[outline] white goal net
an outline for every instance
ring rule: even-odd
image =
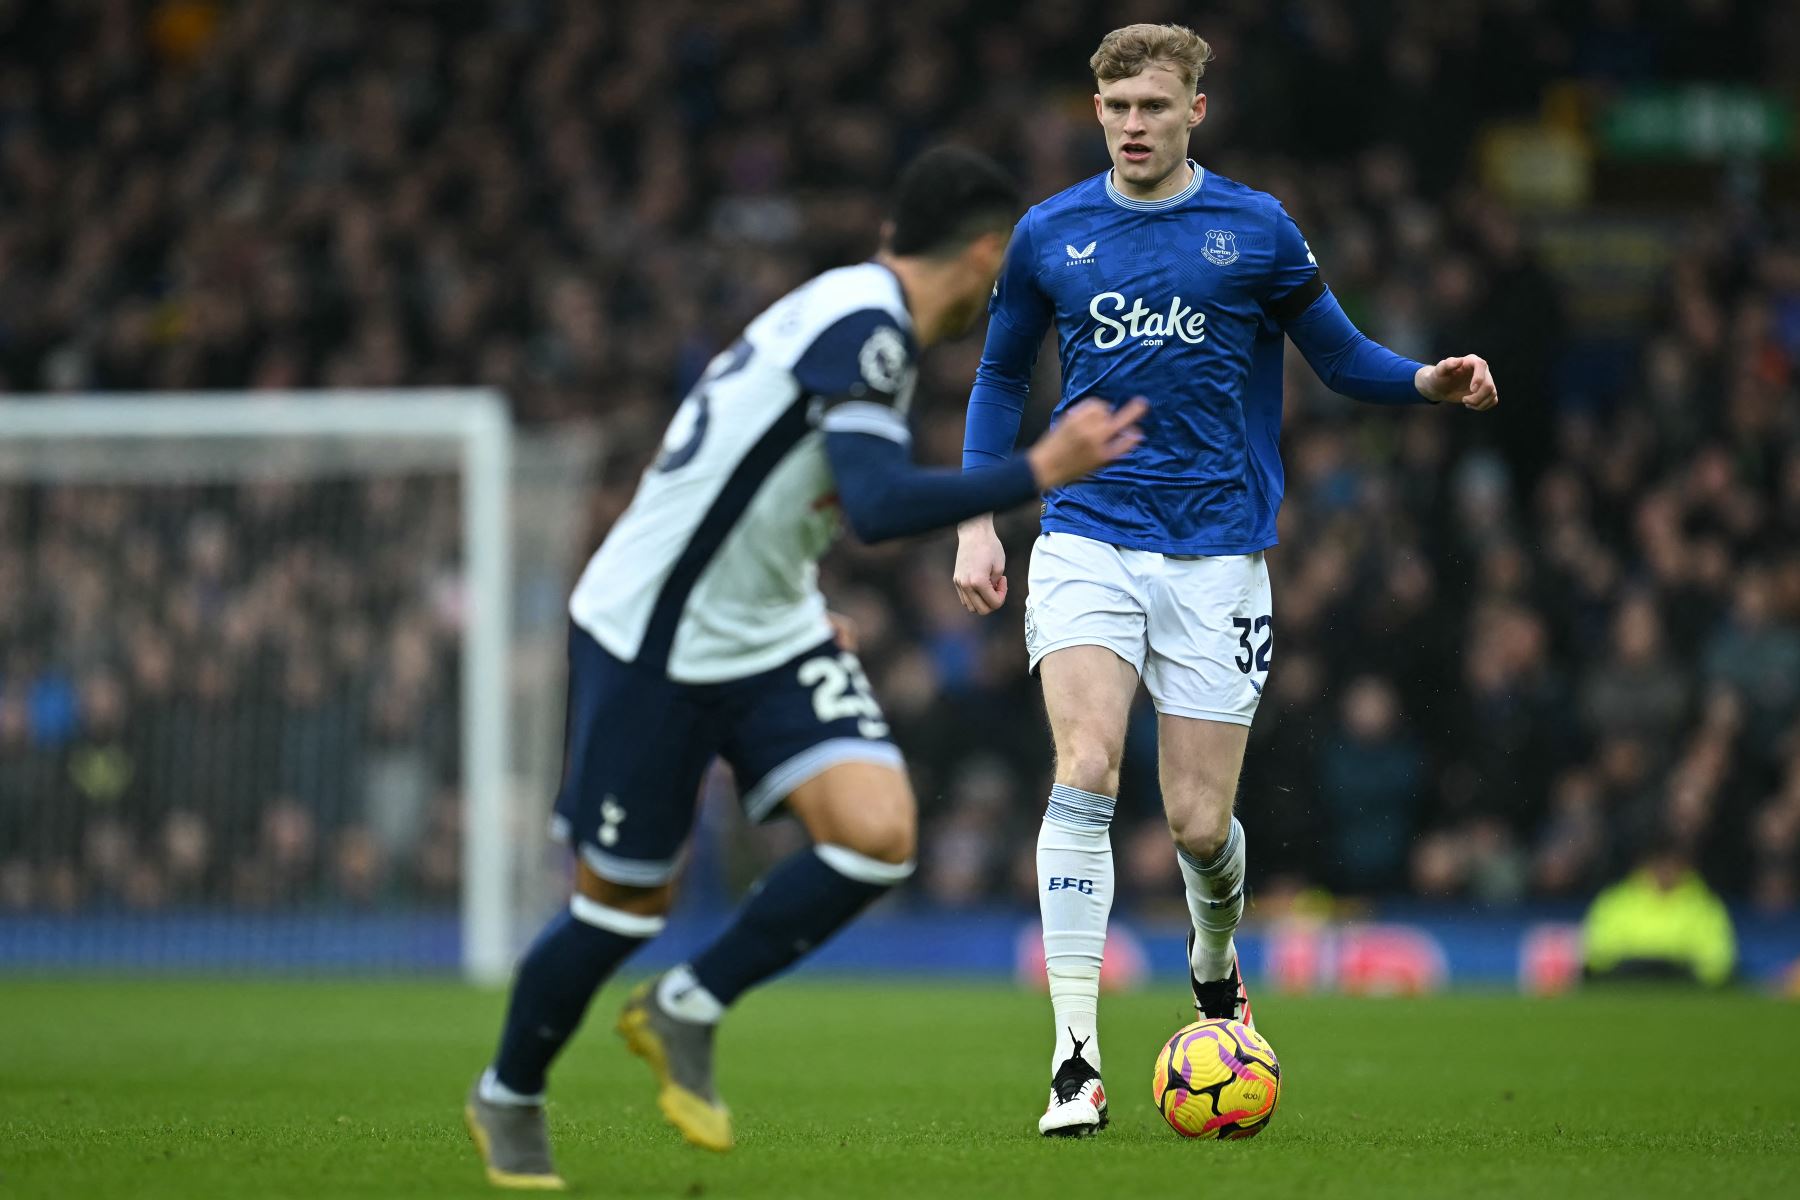
[[[0,402],[0,970],[133,969],[359,971],[456,970],[488,981],[505,976],[521,934],[539,918],[549,877],[543,829],[559,764],[564,616],[550,597],[565,594],[594,456],[582,438],[516,439],[499,396],[483,391],[38,397]]]

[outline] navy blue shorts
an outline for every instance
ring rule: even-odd
[[[853,761],[904,766],[857,658],[828,641],[772,670],[741,679],[711,684],[686,684],[668,680],[660,671],[621,662],[576,625],[570,632],[570,674],[564,774],[552,824],[553,835],[571,845],[598,876],[622,885],[648,887],[669,881],[694,821],[698,791],[712,758],[721,755],[733,769],[745,814],[759,822],[775,812],[793,789],[836,764]]]

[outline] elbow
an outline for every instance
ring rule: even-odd
[[[971,403],[995,403],[992,395],[984,396],[980,394],[984,389],[1020,402],[1017,406],[1008,404],[1007,407],[1021,407],[1029,391],[1030,373],[1006,368],[985,359],[978,364],[971,396]]]
[[[859,542],[866,545],[871,545],[885,539],[881,536],[884,532],[879,523],[865,516],[846,509],[844,513],[844,522],[852,536]]]
[[[901,534],[888,514],[890,509],[872,496],[858,495],[853,498],[840,495],[840,507],[845,525],[856,539],[867,546],[894,539]]]
[[[1331,391],[1357,399],[1362,399],[1355,369],[1357,361],[1357,340],[1353,338],[1320,355],[1314,365],[1320,379]]]
[[[1375,382],[1354,370],[1347,363],[1338,363],[1319,377],[1332,392],[1359,402],[1379,404],[1388,402]]]
[[[1327,364],[1319,373],[1320,380],[1331,392],[1359,400],[1364,399],[1361,391],[1344,362],[1340,359]]]
[[[852,521],[849,526],[857,541],[866,546],[878,545],[904,536],[906,531],[895,527],[888,523],[880,522],[858,524]]]
[[[867,545],[874,545],[890,541],[905,536],[908,531],[891,520],[878,519],[866,516],[860,521],[850,522],[851,531],[860,543]]]

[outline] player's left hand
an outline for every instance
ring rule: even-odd
[[[1497,389],[1488,362],[1478,355],[1464,355],[1445,358],[1434,364],[1424,366],[1415,375],[1415,386],[1419,392],[1434,403],[1454,402],[1472,411],[1486,411],[1499,403]]]
[[[857,628],[853,620],[844,614],[828,611],[827,618],[832,628],[835,641],[841,650],[852,653],[859,649],[859,638]]]

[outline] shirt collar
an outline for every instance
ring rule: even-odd
[[[1116,188],[1111,168],[1105,174],[1105,186],[1107,195],[1115,204],[1133,211],[1160,211],[1174,207],[1193,197],[1201,188],[1206,171],[1194,160],[1189,158],[1188,162],[1193,171],[1193,175],[1186,187],[1176,194],[1156,200],[1140,200],[1126,196]]]

